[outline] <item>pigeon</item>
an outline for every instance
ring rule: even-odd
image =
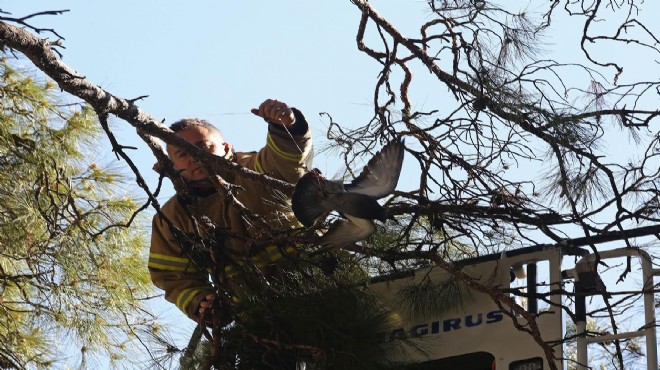
[[[321,238],[319,242],[323,250],[331,248],[349,245],[366,238],[373,234],[376,229],[374,220],[385,222],[388,216],[385,210],[377,201],[393,192],[397,185],[402,166],[404,154],[404,141],[396,140],[389,143],[368,162],[359,176],[350,183],[345,184],[340,180],[327,180],[316,167],[300,178],[295,186],[292,196],[292,208],[295,216],[305,227],[311,227],[320,220],[324,220],[331,211],[336,211],[345,218],[337,220]]]

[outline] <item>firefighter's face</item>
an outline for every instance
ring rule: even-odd
[[[206,151],[215,155],[224,156],[226,149],[226,144],[222,136],[202,126],[192,126],[182,130],[177,133],[180,137]],[[207,178],[207,174],[203,167],[191,156],[180,148],[173,145],[168,147],[168,151],[176,169],[182,171],[181,174],[185,179],[191,181],[202,180]]]

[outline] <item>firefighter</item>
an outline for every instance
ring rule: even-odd
[[[150,253],[148,267],[154,284],[165,291],[165,299],[174,304],[190,318],[197,321],[213,304],[216,292],[209,279],[210,256],[201,253],[200,261],[190,261],[194,251],[186,251],[180,236],[175,235],[177,231],[189,236],[214,239],[209,228],[200,227],[200,220],[207,220],[210,225],[230,236],[222,241],[224,254],[234,256],[236,261],[243,257],[252,258],[259,267],[264,269],[281,258],[288,249],[280,246],[247,244],[246,240],[253,240],[260,232],[252,225],[248,224],[236,205],[228,203],[226,195],[219,193],[202,165],[181,148],[170,144],[167,149],[175,167],[186,182],[186,195],[177,194],[167,201],[153,220]],[[184,119],[172,124],[171,129],[184,139],[208,152],[239,164],[244,167],[294,184],[305,172],[312,158],[312,140],[307,121],[301,112],[278,100],[268,99],[251,112],[268,122],[268,132],[265,146],[257,152],[237,152],[216,127],[202,119]],[[290,228],[294,221],[293,216],[280,206],[281,202],[268,187],[258,182],[231,174],[215,181],[224,181],[242,187],[236,194],[236,198],[243,206],[267,220],[272,227]],[[231,274],[232,265],[228,263],[227,272]]]

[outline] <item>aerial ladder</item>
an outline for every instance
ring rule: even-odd
[[[622,248],[603,251],[595,254],[583,249],[544,245],[472,258],[453,263],[453,266],[486,287],[499,289],[504,292],[520,292],[511,296],[528,312],[534,316],[542,341],[549,345],[555,356],[554,367],[560,370],[574,369],[583,370],[590,369],[589,344],[603,343],[637,337],[645,344],[646,370],[658,370],[657,322],[654,304],[654,278],[660,275],[660,269],[654,269],[649,255],[639,248]],[[514,312],[504,312],[505,307],[496,303],[490,295],[472,289],[457,307],[437,313],[412,314],[399,295],[406,289],[429,281],[440,283],[452,277],[448,272],[436,266],[377,278],[371,283],[371,289],[396,318],[384,341],[406,343],[387,360],[401,363],[401,368],[408,370],[452,369],[463,370],[540,370],[551,369],[544,350],[530,334],[514,325],[527,326],[524,318]],[[587,330],[588,305],[617,293],[606,286],[597,268],[607,261],[628,258],[639,261],[626,280],[635,278],[642,285],[635,289],[641,293],[640,306],[644,313],[638,320],[638,329],[614,334],[593,334]],[[566,352],[568,337],[565,312],[561,308],[570,304],[573,313],[575,332],[570,334],[575,340],[574,356],[568,359]],[[574,286],[573,300],[567,303],[565,289],[566,284]]]

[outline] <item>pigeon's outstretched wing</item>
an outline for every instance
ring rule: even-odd
[[[364,219],[347,215],[346,216],[347,219],[340,219],[336,221],[322,237],[319,242],[322,248],[314,253],[320,252],[323,250],[350,245],[358,241],[365,239],[374,233],[376,229],[375,224],[369,219]]]
[[[390,194],[395,190],[399,177],[401,171],[404,154],[404,142],[397,140],[389,143],[369,161],[359,176],[350,183],[344,185],[345,190],[349,192],[354,192],[369,195],[377,200]]]
[[[341,193],[327,193],[325,198],[321,200],[321,206],[327,209],[335,210],[344,215],[349,215],[360,218],[367,219],[376,219],[385,222],[388,216],[384,208],[380,205],[376,199],[366,195],[358,193],[343,192]]]
[[[344,191],[343,183],[325,179],[317,168],[302,176],[295,187],[292,196],[292,209],[297,219],[304,225],[310,228],[318,219],[323,218],[330,212],[334,210],[343,214],[361,218],[376,219],[384,222],[388,215],[376,199],[368,195],[357,193],[351,193]]]
[[[358,177],[348,185],[338,181],[326,180],[318,169],[314,169],[300,178],[295,187],[292,196],[292,208],[297,219],[304,225],[308,227],[313,226],[318,220],[323,219],[332,211],[338,211],[345,219],[337,220],[320,240],[321,250],[348,245],[367,238],[375,232],[376,228],[373,220],[387,221],[387,212],[376,200],[392,193],[396,187],[400,175],[404,153],[404,141],[393,141],[388,144],[370,160]]]

